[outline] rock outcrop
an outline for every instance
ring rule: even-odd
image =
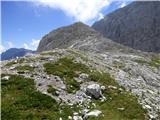
[[[129,48],[114,42],[109,39],[105,38],[99,33],[93,29],[86,25],[80,22],[76,23],[75,23],[69,26],[63,27],[52,31],[43,37],[39,44],[37,51],[38,52],[46,51],[51,50],[57,48],[73,48],[85,51],[94,52],[102,52],[107,50],[114,51],[112,50],[119,51],[131,51],[133,50]]]
[[[136,49],[149,52],[160,52],[160,5],[160,1],[138,1],[132,3],[109,14],[99,21],[95,22],[92,26],[92,28],[93,28],[101,33],[106,37],[116,42],[133,48]]]

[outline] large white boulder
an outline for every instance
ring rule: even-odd
[[[86,94],[93,97],[97,99],[101,97],[102,95],[101,88],[99,84],[95,84],[94,82],[94,84],[88,85],[86,89]]]

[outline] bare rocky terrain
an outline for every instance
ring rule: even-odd
[[[1,63],[2,74],[12,74],[21,75],[25,77],[34,79],[35,85],[36,85],[36,89],[42,93],[50,96],[58,102],[67,104],[72,106],[76,104],[80,105],[82,109],[78,113],[76,112],[68,118],[75,120],[81,120],[86,119],[91,116],[107,116],[104,111],[99,108],[96,102],[90,98],[94,97],[103,103],[111,100],[108,99],[114,99],[114,97],[112,98],[107,97],[102,91],[105,89],[107,90],[109,89],[121,91],[123,93],[127,91],[138,97],[138,102],[147,112],[144,119],[153,119],[158,120],[160,116],[159,117],[160,107],[160,60],[159,55],[155,56],[147,56],[141,55],[129,54],[118,52],[108,52],[93,54],[95,53],[88,53],[80,51],[73,49],[57,49],[50,51],[44,52],[31,56],[24,57],[20,59],[9,61],[5,61]],[[87,66],[91,69],[103,72],[109,73],[116,81],[119,85],[124,87],[125,90],[115,84],[105,84],[101,82],[91,80],[87,80],[89,77],[89,73],[78,73],[78,76],[73,78],[80,84],[80,89],[73,89],[73,91],[68,91],[67,84],[63,79],[66,79],[60,75],[62,74],[57,75],[51,74],[45,70],[44,64],[49,63],[55,63],[61,59],[66,57],[71,57],[74,63],[79,63],[83,64]],[[17,66],[29,66],[35,70],[33,71],[25,69],[18,69]],[[52,85],[56,90],[54,94],[49,92],[48,90]],[[119,107],[117,103],[117,109],[122,111],[128,108],[124,106]],[[10,76],[6,75],[8,76],[2,77],[2,80],[8,81]],[[83,115],[80,113],[85,112]],[[103,117],[99,119],[104,119]]]
[[[92,25],[92,29],[93,28],[101,33],[106,37],[118,43],[131,47],[135,49],[144,51],[149,52],[155,52],[159,53],[160,51],[160,13],[160,1],[135,1],[128,5],[123,8],[118,9],[107,15],[102,19],[96,22]]]

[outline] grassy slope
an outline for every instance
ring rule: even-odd
[[[2,120],[43,120],[41,119],[50,120],[59,120],[59,119],[61,116],[64,120],[68,118],[69,114],[71,116],[73,112],[74,109],[74,111],[79,110],[75,106],[72,110],[69,106],[65,105],[61,105],[61,106],[53,99],[49,96],[43,94],[35,90],[34,85],[34,81],[31,79],[27,79],[20,76],[13,75],[9,75],[11,76],[9,80],[8,81],[4,80],[3,79],[1,83],[2,87],[2,92],[1,96],[2,98],[1,102],[2,102],[1,110],[1,114]],[[63,112],[61,113],[60,114],[60,109]],[[4,76],[3,74],[2,77]]]
[[[101,110],[104,114],[104,117],[102,116],[98,118],[95,119],[98,120],[134,120],[132,119],[140,120],[144,120],[145,118],[144,116],[145,112],[139,104],[138,105],[137,99],[136,97],[127,92],[121,87],[117,84],[113,78],[111,78],[109,74],[105,73],[101,73],[95,70],[94,70],[91,72],[89,68],[83,64],[79,63],[75,63],[71,60],[73,59],[66,58],[62,58],[56,62],[51,63],[47,63],[44,65],[45,69],[45,70],[48,74],[52,74],[57,75],[66,80],[66,78],[73,79],[77,76],[76,72],[81,73],[85,73],[89,74],[89,79],[87,80],[90,80],[98,82],[102,85],[105,85],[107,89],[104,92],[104,94],[108,100],[106,102],[102,103],[97,100],[94,101],[97,103],[97,108]],[[112,85],[117,87],[118,89],[115,89],[117,90],[107,88],[108,85]],[[124,111],[121,111],[116,108],[123,108],[121,107],[125,108]],[[74,84],[72,83],[67,83],[68,87],[69,85],[74,86]],[[120,88],[122,89],[122,91],[118,90]],[[75,85],[75,90],[77,90],[76,86]],[[91,120],[95,118],[90,118]]]
[[[62,58],[56,62],[50,63],[46,63],[44,66],[48,74],[52,74],[57,75],[64,79],[68,87],[68,92],[73,92],[79,89],[76,85],[80,85],[72,78],[79,75],[77,74],[81,73],[85,73],[89,74],[89,80],[95,81],[101,83],[99,84],[105,85],[107,89],[102,93],[107,97],[107,101],[103,103],[97,100],[93,100],[97,105],[97,109],[101,110],[105,116],[101,116],[98,118],[91,118],[88,120],[145,120],[144,116],[145,112],[142,108],[138,103],[136,98],[132,95],[124,90],[118,90],[120,88],[124,89],[118,85],[115,80],[111,78],[109,74],[105,73],[101,73],[95,70],[91,71],[88,67],[80,63],[75,63],[70,59],[66,58]],[[82,108],[75,106],[72,108],[66,105],[60,106],[54,99],[35,90],[34,85],[34,81],[31,79],[27,79],[19,76],[12,75],[8,81],[2,80],[1,84],[2,86],[2,120],[39,120],[43,119],[52,120],[58,120],[61,116],[65,120],[67,120],[69,115],[72,117],[73,111],[77,111]],[[112,85],[117,87],[118,89],[111,89],[107,88],[108,85]],[[116,108],[122,108],[120,107],[126,108],[122,112]],[[60,114],[60,110],[62,111]]]

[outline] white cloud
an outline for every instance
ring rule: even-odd
[[[26,49],[36,50],[39,44],[40,40],[32,39],[32,42],[28,44],[26,43],[23,44],[23,47]]]
[[[13,48],[14,46],[14,44],[12,42],[8,41],[7,44],[8,44],[8,48]]]
[[[6,50],[4,46],[0,44],[0,54]]]
[[[63,11],[66,15],[71,17],[75,19],[73,20],[85,22],[92,20],[96,18],[99,18],[99,16],[102,16],[101,10],[105,7],[109,5],[111,0],[39,0],[34,2],[37,6],[44,6],[55,9],[59,9]]]
[[[23,45],[25,49],[30,49],[29,45],[26,43],[23,44]]]
[[[126,6],[127,4],[124,2],[122,2],[119,7],[120,8],[122,8]]]
[[[104,18],[104,15],[101,13],[100,12],[98,20],[100,20]]]
[[[38,40],[32,39],[31,45],[37,47],[38,47],[40,40]]]

